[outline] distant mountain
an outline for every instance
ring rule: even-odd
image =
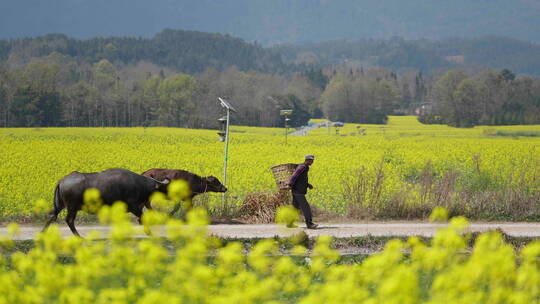
[[[264,45],[315,42],[341,39],[356,40],[364,38],[387,38],[398,36],[407,39],[440,39],[452,37],[475,37],[487,35],[505,36],[527,41],[540,42],[540,2],[536,0],[428,0],[226,0],[50,0],[2,0],[0,4],[0,38],[33,37],[50,33],[60,33],[79,38],[118,36],[136,36],[150,37],[166,28],[225,33]]]

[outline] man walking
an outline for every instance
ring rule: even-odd
[[[314,155],[309,154],[305,156],[305,162],[298,165],[295,171],[292,175],[289,182],[288,187],[292,190],[293,202],[293,206],[297,209],[301,210],[304,216],[306,223],[307,229],[316,229],[318,225],[314,224],[312,220],[312,215],[310,206],[306,198],[307,189],[313,189],[313,187],[308,181],[308,175],[309,167],[313,164],[314,160]]]

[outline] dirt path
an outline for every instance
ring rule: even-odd
[[[275,236],[286,237],[303,230],[307,233],[309,237],[315,237],[321,235],[329,235],[338,238],[356,237],[369,236],[410,236],[415,235],[429,237],[433,236],[437,229],[446,226],[445,224],[418,223],[414,222],[394,223],[389,223],[373,222],[374,223],[334,224],[321,224],[319,229],[313,230],[303,229],[302,227],[291,229],[276,225],[226,225],[222,224],[209,226],[209,233],[215,236],[223,238],[243,238],[248,239],[267,238],[271,238]],[[470,225],[469,232],[482,232],[499,229],[509,236],[518,237],[527,237],[540,238],[540,223],[474,223]],[[15,238],[18,240],[28,240],[35,239],[36,235],[41,231],[41,227],[34,227],[24,226],[20,228],[20,234]],[[95,230],[102,232],[103,237],[108,233],[109,228],[102,226],[78,226],[77,229],[83,236],[87,235],[90,231]],[[69,228],[63,223],[58,222],[62,235],[65,237],[72,236]],[[0,235],[6,235],[6,227],[0,227]],[[142,228],[136,235],[143,237]]]
[[[293,132],[291,132],[287,135],[298,136],[303,136],[307,135],[308,132],[316,129],[319,128],[320,124],[321,123],[316,123],[318,124],[314,124],[311,126],[305,126],[298,130]]]

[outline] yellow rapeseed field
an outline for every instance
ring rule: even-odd
[[[165,225],[166,239],[156,237],[140,240],[132,237],[136,228],[129,222],[124,204],[119,203],[104,207],[99,212],[100,222],[111,225],[110,237],[101,241],[99,233],[91,233],[85,240],[78,237],[61,238],[56,224],[40,235],[28,253],[13,251],[14,242],[9,238],[17,235],[18,225],[10,225],[9,235],[0,241],[0,303],[262,303],[445,303],[502,303],[528,304],[540,302],[540,241],[530,242],[517,253],[511,245],[506,243],[498,232],[489,232],[478,236],[470,253],[467,252],[469,236],[463,234],[468,222],[464,217],[453,218],[447,228],[440,229],[429,245],[414,236],[405,241],[389,240],[382,252],[368,257],[360,263],[350,264],[340,262],[339,253],[330,247],[331,238],[320,236],[311,252],[298,243],[287,252],[281,256],[277,241],[273,239],[259,241],[246,253],[241,243],[231,242],[225,245],[206,234],[207,217],[204,209],[193,209],[188,215],[187,225],[182,221],[168,218],[153,211],[144,214],[143,221],[150,230],[155,225]]]
[[[62,238],[55,223],[39,235],[28,252],[18,251],[14,239],[20,230],[17,224],[8,225],[8,235],[0,236],[0,303],[138,303],[142,304],[163,303],[442,303],[502,303],[527,304],[540,302],[540,240],[530,242],[517,252],[498,231],[480,234],[469,249],[470,235],[465,233],[469,222],[463,217],[455,217],[450,220],[450,225],[439,230],[428,245],[415,236],[406,240],[390,240],[381,252],[365,258],[362,262],[350,264],[340,259],[339,253],[331,248],[331,237],[320,236],[310,252],[303,244],[301,237],[291,236],[285,249],[276,239],[260,240],[246,251],[240,242],[223,242],[208,235],[206,227],[209,221],[205,208],[195,208],[190,211],[185,222],[152,210],[143,215],[143,227],[132,225],[123,202],[99,208],[98,216],[102,225],[110,225],[110,233],[105,238],[98,231],[90,232],[85,239],[77,237]],[[185,186],[176,182],[169,189],[168,199],[162,194],[162,203],[172,205],[187,194]],[[447,211],[437,207],[430,218],[439,221],[446,219]],[[278,211],[283,224],[290,224],[288,206]],[[147,239],[133,238],[138,229],[152,232]],[[166,238],[159,237],[158,232],[163,226]]]
[[[316,189],[307,195],[311,202],[324,209],[345,214],[353,208],[367,207],[376,217],[384,217],[388,210],[401,210],[402,214],[388,215],[393,218],[403,216],[422,217],[428,215],[433,206],[440,205],[448,208],[451,214],[461,213],[470,217],[489,218],[491,213],[494,218],[524,219],[539,217],[538,201],[534,202],[540,190],[540,137],[507,136],[521,132],[540,132],[540,126],[480,127],[468,129],[459,129],[438,125],[422,125],[413,117],[391,117],[387,125],[360,125],[346,124],[336,136],[335,128],[314,130],[306,136],[289,136],[288,145],[284,145],[284,129],[260,128],[233,126],[231,130],[229,167],[228,174],[228,203],[237,207],[248,193],[277,190],[269,167],[277,164],[303,161],[304,153],[316,154],[316,160],[310,172],[310,180]],[[93,172],[115,167],[125,168],[139,173],[151,168],[171,168],[188,170],[203,176],[213,175],[222,180],[223,156],[223,144],[219,140],[215,130],[195,130],[170,128],[40,128],[36,129],[0,129],[0,218],[15,218],[31,214],[33,200],[42,199],[52,202],[54,185],[59,179],[73,171]],[[214,194],[202,199],[215,207],[221,196]],[[506,206],[509,198],[526,207]],[[508,217],[508,212],[519,209],[521,213]],[[362,128],[366,136],[358,135]]]

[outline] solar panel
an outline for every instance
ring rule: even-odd
[[[286,110],[280,110],[280,115],[283,116],[292,115],[293,111],[294,110],[288,109]]]
[[[218,100],[220,101],[222,107],[226,108],[233,112],[237,112],[228,101],[223,98],[219,97],[218,96]]]

